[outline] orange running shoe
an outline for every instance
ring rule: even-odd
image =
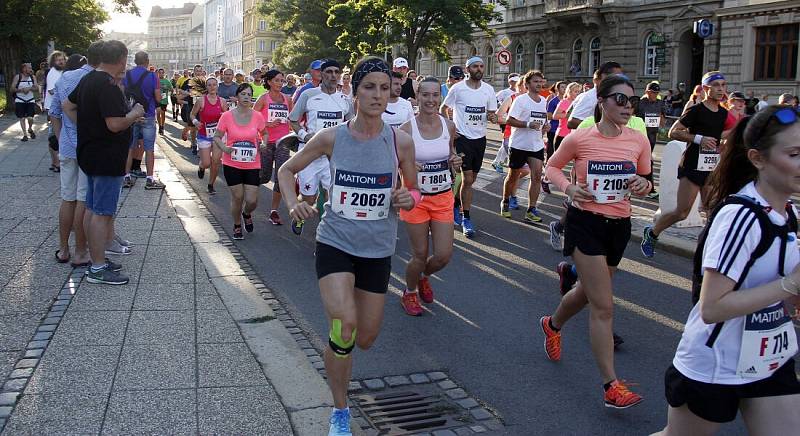
[[[552,361],[559,361],[561,356],[561,333],[553,330],[550,326],[550,322],[551,316],[545,316],[540,319],[540,326],[545,336],[544,344],[544,348],[548,359]]]
[[[430,305],[434,301],[433,290],[427,277],[423,276],[419,281],[418,286],[420,296],[423,302]]]
[[[630,391],[624,382],[625,381],[615,380],[611,382],[611,387],[605,391],[605,406],[611,408],[623,409],[631,407],[638,404],[643,401],[643,398],[639,395]]]
[[[407,314],[411,316],[422,316],[423,310],[419,302],[418,296],[419,296],[417,292],[409,292],[407,290],[401,298],[401,305]]]

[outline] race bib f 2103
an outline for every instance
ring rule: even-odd
[[[614,203],[622,201],[630,196],[629,184],[629,180],[636,172],[636,168],[632,161],[589,161],[587,167],[587,174],[586,181],[589,191],[593,194],[595,203]]]

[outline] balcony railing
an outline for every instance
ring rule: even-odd
[[[572,11],[585,8],[602,6],[604,0],[545,0],[545,13],[551,13]]]

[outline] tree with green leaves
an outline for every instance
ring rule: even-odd
[[[301,72],[306,70],[312,60],[324,58],[332,58],[344,62],[349,57],[349,53],[344,52],[335,45],[336,39],[339,34],[336,29],[329,28],[326,24],[330,7],[338,2],[334,0],[264,0],[259,7],[259,12],[265,19],[270,28],[284,33],[287,37],[279,46],[274,54],[275,63],[287,71]]]
[[[492,20],[499,21],[503,18],[493,4],[477,0],[348,0],[334,5],[330,8],[327,24],[341,32],[335,42],[338,48],[352,53],[351,61],[368,54],[383,53],[398,45],[403,47],[403,53],[413,67],[416,63],[417,54],[421,48],[430,51],[440,60],[449,60],[448,46],[457,41],[471,41],[473,32],[477,29],[493,35],[489,25]],[[505,0],[501,0],[496,3],[506,4]]]
[[[44,57],[47,42],[54,41],[56,49],[70,51],[84,51],[91,42],[100,39],[101,32],[98,26],[108,20],[108,15],[97,0],[1,0],[0,5],[0,68],[9,83],[19,71],[22,62],[32,62],[37,58]],[[135,14],[140,13],[134,0],[114,0],[116,10]],[[11,106],[13,99],[6,86],[7,106]]]

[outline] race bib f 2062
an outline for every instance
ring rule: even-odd
[[[377,220],[387,218],[389,213],[393,173],[382,173],[378,174],[354,172],[337,169],[334,176],[331,198],[331,207],[333,212],[345,218],[353,220]]]
[[[627,161],[589,161],[587,167],[587,174],[586,181],[589,191],[593,194],[595,203],[614,203],[622,201],[630,196],[629,184],[629,180],[636,172],[636,168],[633,162]]]

